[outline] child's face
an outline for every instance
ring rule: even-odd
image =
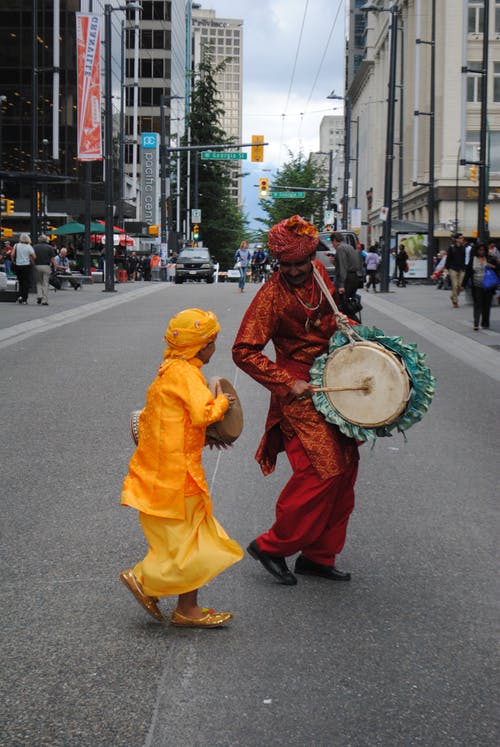
[[[215,342],[217,338],[215,338],[198,352],[196,357],[197,357],[204,363],[202,364],[207,364],[210,360],[216,348]]]

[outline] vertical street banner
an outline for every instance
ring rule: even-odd
[[[101,105],[100,52],[100,16],[96,14],[77,12],[76,17],[78,104],[77,111],[77,160],[86,161],[102,160]]]
[[[158,224],[158,198],[159,168],[159,145],[160,139],[158,133],[145,132],[141,134],[141,194],[142,222],[148,226]]]

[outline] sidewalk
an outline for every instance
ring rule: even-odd
[[[473,331],[473,310],[470,292],[460,293],[458,309],[452,306],[450,298],[450,291],[440,290],[434,285],[422,283],[410,283],[404,288],[399,288],[391,284],[389,292],[375,294],[371,291],[362,290],[361,293],[364,310],[363,322],[371,308],[383,311],[378,301],[384,301],[407,310],[457,333],[465,336],[476,342],[500,351],[500,306],[494,301],[491,310],[490,329]]]

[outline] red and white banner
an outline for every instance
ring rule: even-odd
[[[78,98],[77,118],[77,159],[83,161],[102,160],[101,105],[100,56],[100,16],[92,13],[76,13],[77,57]]]

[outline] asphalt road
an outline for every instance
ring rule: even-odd
[[[249,555],[203,590],[201,603],[235,612],[230,628],[208,631],[185,631],[156,623],[144,613],[117,579],[119,571],[141,559],[146,549],[135,511],[119,506],[120,487],[133,449],[127,426],[131,409],[139,408],[162,355],[164,329],[171,314],[190,305],[214,309],[222,324],[217,351],[204,373],[222,375],[234,382],[243,404],[246,427],[231,452],[205,452],[205,465],[218,520],[243,547],[272,522],[275,498],[290,472],[284,457],[274,475],[263,479],[254,457],[267,409],[267,393],[234,367],[229,354],[233,338],[255,286],[240,294],[234,285],[137,284],[118,287],[117,294],[103,294],[99,285],[51,294],[49,308],[0,303],[0,349],[2,378],[1,561],[2,624],[0,746],[117,747],[217,745],[227,747],[342,747],[418,745],[498,745],[498,450],[500,307],[493,308],[491,331],[473,332],[470,305],[453,311],[447,294],[422,284],[381,296],[364,295],[363,321],[418,344],[439,382],[430,412],[407,435],[378,440],[374,448],[362,447],[356,509],[349,526],[348,542],[337,564],[354,574],[349,584],[300,577],[297,587],[280,587]],[[174,599],[161,602],[166,613],[173,608]]]

